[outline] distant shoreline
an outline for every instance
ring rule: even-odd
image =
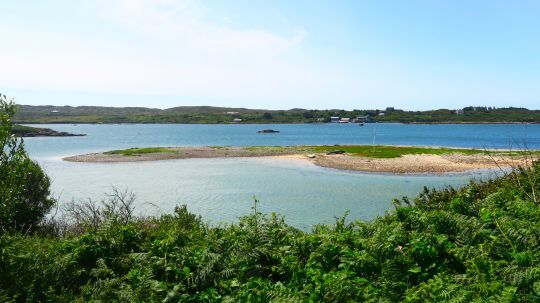
[[[193,124],[281,124],[346,122],[369,123],[373,122],[384,123],[446,124],[454,123],[459,124],[482,123],[504,124],[540,123],[540,109],[532,109],[512,107],[505,107],[499,108],[480,106],[469,106],[458,109],[437,109],[417,111],[388,107],[384,109],[305,109],[301,108],[285,109],[257,109],[230,107],[200,106],[180,106],[162,109],[141,107],[72,106],[42,106],[20,105],[19,109],[13,120],[17,123],[170,123]]]
[[[189,123],[161,122],[87,122],[33,122],[17,121],[17,124],[36,125],[45,125],[49,124],[58,125],[71,125],[75,124],[88,125],[154,125],[158,124],[195,125],[269,125],[273,124],[278,125],[294,124],[292,125],[311,124],[316,125],[335,124],[339,125],[348,124],[360,124],[358,123],[341,123],[319,122],[242,122],[236,123],[232,122],[222,123],[199,123],[195,122]],[[420,125],[443,124],[443,125],[450,124],[464,124],[471,125],[478,124],[482,125],[489,124],[499,125],[518,124],[540,124],[540,122],[491,122],[487,121],[479,122],[472,122],[464,121],[460,122],[456,121],[436,122],[410,122],[388,121],[382,121],[380,122],[364,123],[364,125],[389,124],[411,124]]]
[[[94,163],[107,163],[153,161],[180,159],[207,158],[270,157],[277,157],[297,160],[308,161],[318,166],[344,170],[400,174],[438,174],[463,172],[481,169],[493,169],[514,167],[526,164],[526,156],[515,152],[505,151],[484,151],[472,149],[463,149],[420,147],[376,146],[373,154],[369,154],[370,146],[355,145],[357,146],[295,146],[273,147],[165,147],[130,149],[65,157],[63,161]],[[533,151],[534,156],[539,156],[539,151]]]
[[[14,135],[18,137],[28,138],[29,137],[66,137],[85,136],[85,134],[74,134],[65,132],[61,132],[53,130],[49,128],[39,128],[21,125],[14,125],[12,130]]]

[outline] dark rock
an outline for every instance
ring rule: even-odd
[[[337,150],[329,152],[325,153],[328,155],[339,154],[343,154],[346,152],[343,150]]]
[[[269,129],[264,129],[266,130],[260,130],[256,132],[258,133],[279,133],[280,131]]]

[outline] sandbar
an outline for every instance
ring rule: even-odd
[[[65,157],[63,160],[73,162],[106,163],[126,162],[155,161],[177,159],[251,157],[279,157],[297,160],[308,161],[318,166],[337,169],[356,171],[402,174],[437,174],[463,172],[481,169],[506,169],[521,166],[528,166],[536,156],[528,155],[506,155],[499,153],[489,153],[467,154],[452,152],[441,154],[405,154],[399,157],[385,158],[368,157],[345,153],[340,154],[312,153],[310,149],[301,146],[293,147],[267,147],[263,148],[245,147],[174,147],[160,148],[165,151],[128,155],[117,153],[95,153]]]

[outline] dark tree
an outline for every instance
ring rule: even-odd
[[[11,119],[15,113],[15,105],[12,100],[8,101],[5,95],[0,95],[0,144],[2,148],[0,155],[0,232],[20,230],[33,230],[41,220],[49,211],[55,202],[50,196],[50,180],[38,164],[30,159],[24,148],[24,144],[23,140],[14,136],[12,132],[13,128]]]
[[[312,112],[308,111],[307,111],[303,113],[303,117],[307,119],[312,119],[314,116]]]

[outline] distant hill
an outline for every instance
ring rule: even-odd
[[[427,123],[540,123],[540,110],[529,110],[525,108],[517,108],[467,107],[457,110],[443,109],[424,111],[407,111],[391,108],[383,110],[354,110],[350,111],[334,109],[324,110],[310,110],[297,108],[288,110],[273,110],[203,106],[185,106],[162,109],[138,107],[60,106],[39,106],[21,105],[14,119],[16,123],[207,123],[211,124],[218,123],[299,123],[330,122],[330,117],[350,118],[352,120],[357,117],[369,117],[366,121],[379,122]]]
[[[237,108],[214,107],[208,106],[185,106],[162,109],[135,107],[111,107],[81,106],[77,107],[67,106],[39,106],[21,105],[14,119],[18,123],[232,123],[237,119],[241,119],[245,123],[299,123],[310,122],[302,114],[307,111],[302,109],[286,110],[272,110]]]

